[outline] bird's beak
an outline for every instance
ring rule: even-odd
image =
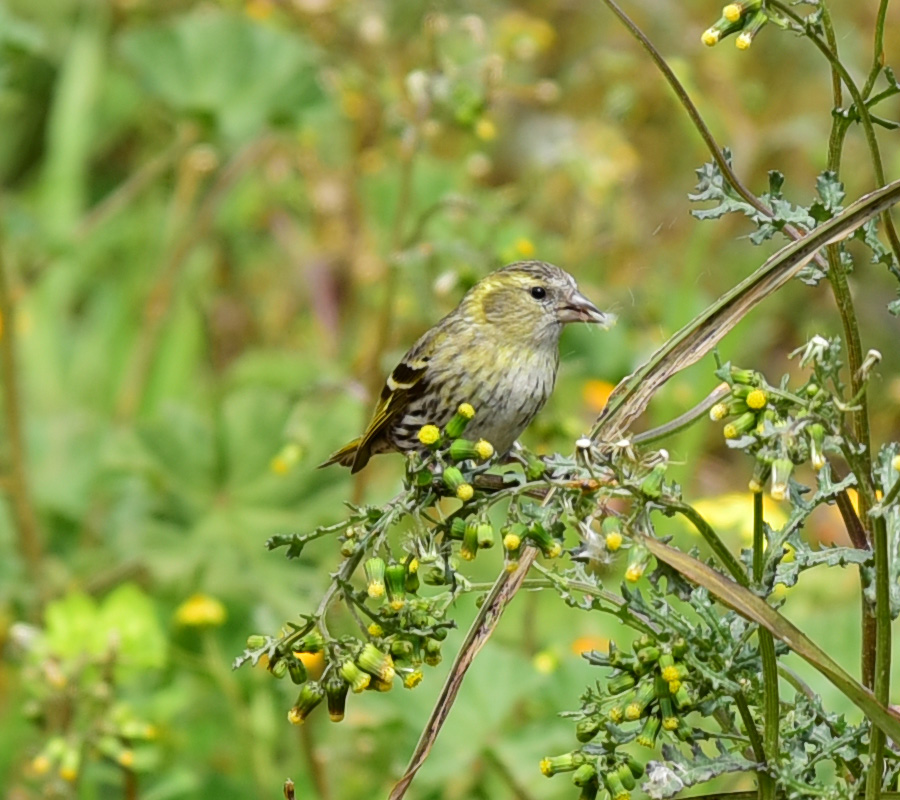
[[[615,324],[616,318],[615,314],[601,312],[592,302],[578,291],[573,289],[566,297],[558,308],[558,318],[563,322],[585,322],[597,324],[606,329]]]

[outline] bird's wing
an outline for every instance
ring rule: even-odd
[[[370,457],[373,444],[387,432],[392,424],[409,406],[410,402],[419,397],[424,392],[427,383],[425,379],[428,363],[428,356],[415,356],[412,352],[397,365],[387,379],[371,421],[358,442],[351,472],[356,472],[366,464]]]

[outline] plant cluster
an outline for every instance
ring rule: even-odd
[[[237,664],[266,658],[273,672],[292,673],[292,653],[312,639],[327,652],[327,668],[319,683],[304,682],[289,718],[298,723],[326,696],[340,719],[347,692],[389,688],[396,675],[409,688],[421,681],[420,664],[434,663],[458,597],[474,591],[496,616],[499,591],[510,584],[555,590],[569,606],[614,615],[635,632],[634,642],[585,656],[605,673],[574,712],[576,749],[543,759],[539,767],[547,777],[568,772],[582,799],[628,800],[639,786],[653,798],[669,797],[724,773],[753,772],[760,798],[879,796],[895,787],[900,759],[890,737],[900,732],[900,718],[889,707],[890,623],[898,615],[900,450],[896,441],[873,447],[865,402],[881,354],[863,351],[846,275],[857,259],[848,244],[851,234],[896,276],[900,247],[889,216],[883,218],[889,246],[877,234],[878,197],[846,207],[838,156],[851,123],[858,122],[866,134],[879,184],[885,183],[872,130],[872,107],[898,91],[895,79],[878,57],[864,88],[856,86],[839,60],[830,16],[821,3],[804,19],[779,2],[730,3],[702,39],[709,45],[734,32],[744,50],[767,22],[806,36],[825,54],[835,77],[837,103],[843,82],[854,103],[833,116],[829,169],[818,178],[818,197],[805,207],[785,199],[782,174],[772,171],[767,192],[755,197],[736,179],[727,150],[713,146],[714,161],[700,170],[694,201],[715,203],[695,216],[713,219],[737,211],[755,223],[754,245],[781,233],[794,243],[681,332],[615,393],[592,436],[577,440],[573,456],[537,456],[521,447],[499,462],[488,443],[464,440],[465,421],[481,411],[465,405],[443,431],[427,424],[419,433],[423,452],[409,455],[403,491],[383,506],[353,507],[347,521],[302,535],[276,537],[268,543],[295,557],[313,540],[336,534],[344,560],[317,610],[278,636],[255,638]],[[752,519],[753,543],[736,556],[668,476],[670,454],[647,446],[672,431],[672,426],[636,436],[603,438],[616,413],[632,420],[640,384],[708,351],[749,309],[795,275],[810,285],[829,281],[846,337],[815,337],[793,354],[807,377],[771,383],[757,370],[721,364],[715,373],[724,383],[707,402],[678,421],[679,427],[707,416],[720,423],[727,447],[752,458],[746,514]],[[864,595],[862,685],[778,613],[781,595],[809,568],[857,565]],[[817,693],[783,662],[789,652],[799,654],[862,710],[867,718],[857,725],[824,708]],[[813,510],[836,504],[846,525],[850,546],[816,547],[801,536]],[[500,541],[504,563],[491,593],[467,575],[467,563]],[[706,548],[685,553],[670,546],[665,519],[683,516],[703,538]],[[608,3],[660,65],[709,142],[714,143],[687,95],[647,39],[613,2]],[[331,634],[326,617],[337,599],[343,602],[360,629],[352,635]],[[447,682],[459,681],[475,648],[471,640],[492,630],[484,615],[477,620]],[[603,567],[626,551],[628,565],[620,594],[603,587]],[[767,524],[762,499],[765,492],[791,509],[786,522],[776,529]],[[421,745],[392,797],[401,798],[425,750]],[[798,255],[805,238],[837,226],[841,231]],[[878,47],[884,34],[884,2],[879,16]],[[883,74],[888,88],[873,95],[876,80]]]

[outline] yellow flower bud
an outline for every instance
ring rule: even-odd
[[[711,47],[715,45],[719,40],[720,36],[719,32],[713,28],[709,28],[702,34],[701,39],[702,43]]]
[[[630,582],[635,582],[641,578],[645,569],[645,564],[636,563],[629,566],[626,571],[625,575],[625,579]]]
[[[745,399],[746,405],[753,410],[761,410],[766,406],[768,399],[766,392],[763,389],[755,388],[748,393]],[[739,36],[737,40],[741,40]]]
[[[714,422],[720,421],[728,415],[728,406],[724,403],[719,402],[715,404],[710,408],[709,417]]]
[[[457,487],[456,492],[457,498],[464,502],[471,500],[474,495],[474,490],[471,484],[463,483]]]
[[[521,537],[517,534],[513,532],[508,532],[503,539],[503,545],[506,550],[517,550],[521,544]]]
[[[426,424],[418,431],[418,440],[424,445],[429,447],[434,445],[440,441],[440,431],[437,426],[430,424]]]
[[[722,16],[730,22],[736,22],[741,18],[743,11],[742,7],[736,3],[731,3],[722,8]]]
[[[680,679],[680,674],[678,668],[675,666],[672,665],[664,667],[661,671],[661,675],[664,680],[668,682],[674,681]]]
[[[424,677],[422,671],[418,669],[404,675],[403,680],[403,684],[405,688],[412,689],[418,686],[422,681]]]
[[[494,455],[494,449],[491,443],[484,439],[479,439],[475,444],[475,450],[478,457],[481,461],[486,461]]]
[[[555,558],[561,555],[563,550],[562,546],[559,542],[555,541],[549,546],[545,549],[544,555],[548,558]]]

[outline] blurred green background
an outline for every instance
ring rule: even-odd
[[[6,493],[0,504],[0,781],[7,797],[276,798],[289,775],[304,798],[380,797],[400,773],[437,693],[446,662],[415,691],[354,697],[340,726],[317,714],[299,730],[285,721],[294,692],[259,668],[229,671],[249,632],[270,631],[313,607],[339,557],[337,544],[325,538],[294,563],[264,549],[266,537],[340,520],[345,500],[384,501],[398,486],[403,459],[380,457],[356,480],[338,468],[315,470],[322,458],[361,430],[385,374],[414,339],[455,305],[465,288],[491,269],[518,258],[539,257],[571,270],[588,296],[621,316],[613,331],[567,330],[558,391],[524,439],[539,450],[571,449],[616,383],[702,308],[758,266],[778,243],[752,247],[746,221],[695,222],[686,196],[707,153],[655,68],[600,2],[258,0],[197,3],[177,0],[1,0],[0,10],[0,248],[6,280],[2,336],[15,344],[28,493],[20,491],[7,403],[0,432]],[[574,797],[570,782],[540,777],[538,759],[573,746],[572,725],[558,717],[596,677],[577,653],[628,633],[607,620],[566,609],[554,597],[517,597],[494,640],[477,659],[444,733],[409,796],[419,798]],[[769,168],[785,171],[787,196],[806,205],[825,164],[830,117],[830,77],[820,56],[803,40],[767,27],[748,52],[700,45],[700,35],[720,14],[717,2],[642,0],[628,7],[670,62],[750,186],[762,193]],[[764,370],[772,382],[792,367],[786,355],[813,334],[839,333],[829,290],[794,283],[753,313],[721,347],[722,358]],[[739,547],[751,508],[745,489],[751,465],[725,449],[718,426],[703,422],[668,444],[682,485]],[[900,427],[900,324],[885,309],[897,286],[862,253],[854,283],[866,345],[885,354],[871,402],[876,442],[897,437]],[[854,571],[807,575],[787,598],[787,613],[843,663],[858,672],[858,589]],[[662,423],[700,400],[716,384],[711,357],[670,382],[652,404],[645,424]],[[874,3],[844,3],[834,11],[842,54],[858,76],[869,68]],[[862,137],[852,132],[843,164],[850,199],[874,187]],[[126,723],[141,726],[130,752],[85,750],[76,764],[59,753],[102,738]],[[821,511],[806,536],[843,543],[839,518]],[[881,132],[886,173],[900,175],[897,133]],[[887,62],[900,48],[900,8],[888,16]],[[478,559],[481,578],[491,581],[500,557]],[[471,597],[458,609],[462,626],[474,614]],[[463,635],[457,630],[444,648],[454,653]],[[835,709],[845,706],[816,682]]]

